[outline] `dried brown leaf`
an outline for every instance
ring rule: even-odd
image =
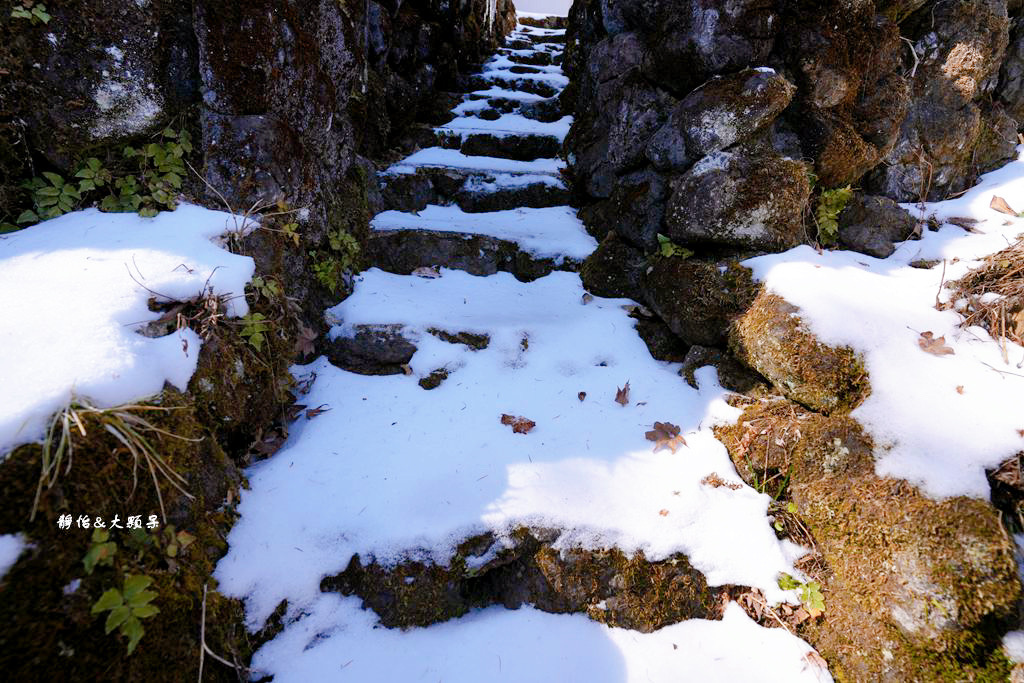
[[[625,407],[629,402],[630,384],[628,380],[623,387],[617,389],[616,395],[614,401]]]
[[[1001,213],[1002,213],[1016,217],[1018,216],[1017,212],[1013,210],[1003,198],[995,195],[994,194],[990,203],[990,208]]]
[[[322,404],[316,408],[306,410],[305,414],[308,420],[318,416],[323,413],[332,409],[326,404]]]
[[[687,445],[685,439],[680,433],[680,427],[671,423],[655,422],[652,430],[645,432],[645,436],[647,440],[655,442],[655,446],[652,452],[657,452],[663,448],[669,448],[674,454],[680,445]]]
[[[300,332],[296,344],[296,351],[303,357],[313,354],[315,350],[314,342],[318,336],[316,332],[307,326],[301,325]]]
[[[669,515],[669,510],[667,509],[662,509],[659,511],[659,515],[664,517]]]
[[[412,275],[425,278],[432,279],[440,278],[441,274],[437,266],[425,266],[416,268],[412,271]]]
[[[951,355],[955,353],[953,349],[946,345],[944,336],[935,338],[931,331],[926,331],[921,333],[918,342],[921,349],[931,354],[939,356],[946,355]]]
[[[512,427],[514,433],[527,434],[536,426],[535,422],[524,417],[520,416],[514,416],[507,414],[502,414],[501,419],[501,423]]]
[[[581,403],[585,400],[587,393],[582,391],[578,393],[578,398]]]
[[[964,393],[964,386],[959,384],[956,388],[957,393],[963,395]]]

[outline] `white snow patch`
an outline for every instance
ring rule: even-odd
[[[248,470],[251,489],[243,494],[228,553],[216,573],[222,592],[246,599],[251,626],[261,624],[283,598],[298,610],[318,597],[320,578],[343,570],[354,552],[390,563],[409,554],[446,564],[459,541],[489,530],[501,536],[519,524],[561,530],[557,547],[617,548],[656,560],[682,551],[713,586],[733,583],[759,587],[771,601],[793,599],[775,583],[779,572],[790,572],[800,549],[776,538],[766,517],[770,498],[746,486],[733,490],[699,483],[711,473],[738,480],[725,447],[714,438],[711,426],[736,419],[740,412],[726,404],[712,367],[698,371],[702,391],[690,389],[678,376],[679,365],[654,361],[624,308],[629,300],[595,298],[586,305],[578,274],[558,272],[525,284],[505,272],[482,278],[444,268],[437,280],[395,275],[372,269],[358,278],[354,294],[328,312],[338,323],[330,337],[350,336],[361,325],[402,324],[419,347],[409,364],[412,375],[364,376],[341,371],[322,359],[294,372],[317,376],[304,404],[330,406],[330,411],[294,426],[288,443],[274,457]],[[656,420],[678,423],[689,445],[678,452],[654,451],[643,435]],[[428,334],[430,328],[489,335],[489,347],[476,352]],[[515,434],[499,421],[502,413],[525,416],[538,424],[529,434]],[[426,397],[417,380],[443,366],[450,376]],[[629,380],[632,401],[626,408],[614,402],[615,392]]]
[[[495,607],[474,611],[464,617],[422,629],[403,631],[378,627],[372,612],[361,610],[358,599],[324,593],[305,617],[258,651],[252,666],[273,676],[276,683],[335,680],[342,674],[346,681],[373,683],[384,681],[442,681],[454,683],[550,681],[600,683],[673,683],[686,680],[713,683],[756,681],[763,683],[829,683],[832,677],[810,660],[811,646],[783,629],[768,629],[757,626],[734,603],[727,606],[722,621],[690,620],[647,634],[605,626],[580,615],[550,614],[528,607],[513,611]]]
[[[543,122],[528,118],[519,114],[508,113],[501,115],[498,119],[490,120],[467,116],[456,118],[447,124],[435,128],[436,131],[458,133],[464,136],[476,133],[487,133],[501,138],[514,136],[531,135],[548,136],[556,139],[560,142],[564,140],[573,122],[573,116],[565,116],[554,122]]]
[[[26,546],[24,539],[20,534],[8,534],[4,535],[0,535],[0,579],[2,579],[16,562]]]
[[[1007,658],[1014,662],[1019,664],[1024,663],[1024,631],[1017,630],[1007,633],[1003,638],[1002,642]]]
[[[709,154],[703,157],[691,167],[690,173],[697,177],[712,171],[721,171],[726,169],[730,160],[731,160],[734,154],[724,151],[720,151]]]
[[[848,345],[864,356],[871,386],[870,396],[852,414],[866,429],[876,444],[876,470],[879,475],[908,479],[929,495],[938,498],[962,495],[987,498],[990,492],[985,472],[1024,448],[1024,437],[1017,431],[1024,427],[1019,408],[1024,391],[1024,377],[1017,364],[1024,361],[1024,348],[1009,342],[1006,346],[1009,364],[1004,363],[1001,347],[981,328],[962,329],[959,312],[935,310],[936,296],[949,300],[942,284],[962,277],[982,257],[1006,247],[1024,230],[1024,223],[987,208],[994,193],[1015,206],[1024,207],[1024,162],[1018,160],[982,177],[980,184],[958,199],[925,205],[924,215],[935,215],[940,221],[957,216],[978,219],[975,235],[947,224],[936,232],[926,231],[921,241],[905,243],[885,261],[843,250],[819,254],[805,245],[782,254],[754,258],[746,262],[769,289],[801,309],[799,314],[813,333],[828,345]],[[923,351],[918,344],[919,334],[927,331],[944,338],[955,355],[936,356]],[[923,270],[907,265],[919,259],[946,259],[946,264]]]
[[[597,248],[597,242],[586,230],[573,209],[566,207],[526,208],[480,213],[465,213],[457,206],[442,206],[430,205],[416,214],[388,211],[379,214],[372,220],[371,227],[378,231],[401,230],[423,230],[484,235],[517,243],[525,251],[541,258],[565,256],[577,260],[585,259]]]
[[[557,159],[539,159],[531,161],[520,161],[500,158],[466,155],[457,150],[435,147],[430,147],[418,151],[390,167],[384,172],[391,174],[415,173],[421,167],[440,167],[471,171],[503,173],[520,173],[558,175],[560,170],[565,168],[565,163]]]
[[[155,340],[138,335],[134,330],[162,314],[148,310],[149,289],[172,298],[185,299],[199,295],[208,282],[214,293],[237,297],[227,303],[229,315],[243,315],[248,311],[242,293],[255,268],[252,259],[232,254],[212,242],[234,224],[231,215],[185,204],[173,212],[163,212],[154,218],[141,218],[134,214],[77,211],[0,238],[0,297],[5,303],[0,322],[0,376],[8,390],[0,393],[0,453],[41,437],[46,420],[75,396],[86,397],[105,408],[158,394],[166,381],[184,390],[195,369],[201,341],[190,329]]]

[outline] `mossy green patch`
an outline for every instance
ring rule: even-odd
[[[792,473],[787,493],[824,566],[815,578],[823,584],[827,607],[824,619],[804,623],[800,633],[828,660],[839,680],[1003,680],[1008,666],[999,648],[1000,637],[1014,622],[1021,593],[1012,544],[995,511],[987,501],[963,498],[938,501],[928,499],[905,481],[881,478],[874,473],[873,445],[856,422],[848,416],[826,417],[777,398],[751,402],[736,425],[716,429],[717,436],[725,443],[740,474],[750,483],[786,470]]]

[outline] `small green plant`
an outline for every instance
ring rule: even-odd
[[[281,296],[282,292],[280,284],[276,279],[264,278],[260,276],[254,276],[250,284],[251,289],[260,297],[268,301],[275,299]]]
[[[257,351],[261,351],[263,342],[265,341],[266,333],[269,329],[270,323],[262,313],[250,313],[241,319],[243,327],[240,334]]]
[[[154,216],[163,208],[173,211],[176,207],[176,191],[180,189],[186,172],[183,157],[192,151],[191,138],[186,130],[176,131],[168,127],[161,132],[161,142],[153,142],[138,148],[129,146],[124,148],[124,158],[136,160],[138,167],[138,177],[141,189],[137,191],[140,216],[149,217]]]
[[[839,238],[838,225],[838,217],[852,197],[853,192],[850,186],[822,191],[817,204],[816,217],[818,232],[818,242],[823,246],[830,246],[835,244]]]
[[[78,170],[74,177],[81,178],[78,189],[80,193],[90,191],[108,184],[112,181],[112,175],[110,171],[102,166],[102,162],[97,158],[93,157],[86,160],[85,166]]]
[[[118,552],[116,543],[110,541],[110,535],[108,530],[103,528],[95,528],[92,535],[90,548],[83,560],[83,563],[87,574],[91,575],[97,565],[113,566],[114,555]]]
[[[798,590],[801,603],[813,618],[819,616],[825,611],[825,602],[821,590],[820,584],[816,581],[802,582],[787,573],[780,573],[778,580],[778,587],[784,590]]]
[[[23,224],[29,224],[57,217],[73,210],[81,199],[81,195],[78,188],[73,184],[67,181],[59,174],[51,172],[43,172],[43,178],[35,177],[24,186],[31,191],[35,209],[23,212],[16,222]]]
[[[29,20],[32,25],[43,24],[48,24],[52,17],[47,13],[45,4],[37,3],[33,0],[21,0],[17,2],[11,12],[10,17]]]
[[[174,558],[191,545],[196,539],[194,535],[184,530],[177,531],[174,525],[169,525],[163,529],[162,533],[164,537],[164,551],[168,558]]]
[[[349,233],[340,227],[328,234],[328,243],[331,250],[326,253],[315,250],[309,253],[313,261],[312,269],[317,280],[327,289],[336,294],[340,292],[345,273],[353,271],[357,265],[361,250],[358,241]]]
[[[678,257],[685,259],[693,256],[694,252],[675,243],[668,237],[659,233],[657,237],[659,244],[659,248],[658,255],[665,258]]]
[[[281,231],[287,239],[291,239],[295,246],[299,246],[300,238],[298,231],[298,222],[294,221],[290,221],[281,226]]]
[[[127,654],[131,654],[144,634],[144,629],[140,620],[152,617],[159,613],[159,609],[150,603],[159,595],[155,592],[146,590],[152,583],[152,578],[145,575],[126,575],[122,589],[112,588],[107,590],[93,606],[91,611],[94,615],[109,611],[104,630],[108,635],[116,628],[120,629],[121,634],[128,638]]]
[[[141,189],[133,176],[128,176],[115,180],[110,194],[103,198],[100,205],[100,211],[113,213],[132,212],[138,211],[143,198],[140,194]]]

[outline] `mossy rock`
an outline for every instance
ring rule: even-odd
[[[551,546],[558,533],[520,528],[513,533],[511,544],[500,543],[489,533],[466,539],[447,566],[415,561],[384,565],[355,556],[342,574],[322,580],[321,589],[362,597],[364,606],[375,611],[386,628],[425,626],[461,616],[471,609],[499,604],[513,610],[527,604],[551,613],[583,613],[604,624],[648,632],[691,618],[719,619],[726,587],[709,588],[702,574],[682,554],[654,563],[639,553],[629,557],[618,549],[588,550],[577,548],[559,551]]]
[[[206,642],[217,653],[245,667],[256,644],[243,627],[243,603],[220,596],[210,574],[226,548],[225,537],[234,519],[233,509],[223,501],[236,498],[242,479],[239,471],[202,426],[187,396],[170,389],[146,405],[160,410],[131,411],[178,439],[151,432],[146,435],[169,467],[184,478],[191,500],[159,477],[168,522],[195,539],[177,552],[168,550],[169,540],[152,479],[144,462],[136,464],[132,455],[95,417],[83,416],[84,437],[75,428],[73,460],[52,488],[43,488],[35,520],[29,519],[40,471],[41,446],[32,444],[16,448],[0,466],[0,491],[6,504],[0,512],[0,534],[19,533],[31,544],[0,584],[0,665],[13,680],[133,680],[176,681],[196,676],[204,586],[210,587],[205,604]],[[144,574],[152,578],[159,614],[142,621],[145,632],[135,652],[126,656],[125,639],[117,633],[104,634],[104,615],[92,615],[91,607],[106,589],[121,586],[126,574]],[[108,525],[117,514],[123,527],[129,515],[142,515],[143,531],[110,529],[110,540],[118,546],[111,566],[98,565],[90,575],[82,562],[91,545],[92,528],[58,529],[59,516],[102,516]],[[206,666],[208,680],[237,680],[236,671],[219,664]],[[159,527],[151,532],[144,528],[150,514],[158,517]]]
[[[872,442],[850,416],[823,416],[778,398],[759,401],[747,408],[736,425],[717,429],[741,475],[750,483],[788,474],[789,486],[781,495],[795,503],[798,517],[812,536],[824,567],[815,578],[823,583],[826,606],[824,618],[805,622],[800,633],[828,660],[832,671],[839,681],[976,680],[1006,680],[1010,668],[1000,648],[1000,637],[1015,624],[1021,592],[1012,542],[1000,523],[999,513],[986,501],[964,498],[935,501],[924,496],[908,483],[875,475]]]
[[[667,257],[655,256],[643,282],[645,299],[651,307],[686,344],[709,346],[724,345],[731,323],[751,305],[757,290],[750,271],[734,259],[714,261],[697,258]]]
[[[812,409],[828,414],[849,411],[858,405],[870,392],[867,373],[861,358],[849,347],[833,347],[822,343],[809,331],[799,317],[799,309],[772,293],[762,290],[745,313],[736,320],[730,331],[730,347],[738,358],[768,379],[787,397]]]
[[[643,297],[640,285],[647,263],[641,251],[623,241],[612,230],[602,241],[598,247],[584,262],[580,271],[581,279],[585,288],[596,296],[618,298],[622,297],[639,300]]]

